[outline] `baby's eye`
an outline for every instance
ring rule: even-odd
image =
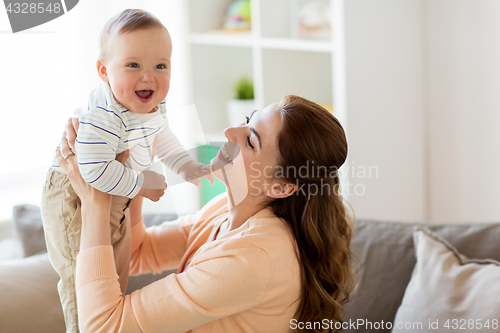
[[[131,63],[126,66],[128,67],[137,68],[140,66],[136,63]]]
[[[160,64],[156,66],[156,68],[161,69],[166,69],[167,68],[165,64]]]

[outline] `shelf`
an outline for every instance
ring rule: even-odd
[[[190,33],[190,39],[191,43],[201,45],[231,46],[240,47],[253,47],[253,40],[251,32],[234,33],[216,32],[208,32],[206,33]]]
[[[260,41],[260,45],[264,48],[270,49],[285,50],[307,51],[312,52],[332,52],[334,48],[333,43],[329,41],[315,40],[298,39],[288,38],[262,38]]]
[[[211,143],[223,143],[228,141],[228,140],[222,131],[217,132],[213,131],[214,132],[209,132],[205,133],[205,138],[206,142]]]
[[[254,68],[253,64],[252,47],[238,47],[222,45],[214,45],[196,44],[191,46],[192,70],[192,84],[190,88],[193,92],[193,100],[189,102],[196,104],[200,120],[204,133],[216,132],[217,133],[223,133],[224,129],[229,126],[226,111],[226,102],[232,98],[234,94],[234,85],[236,81],[242,77],[248,77],[253,79]]]
[[[205,139],[209,142],[225,142],[224,129],[230,125],[227,115],[227,103],[234,95],[234,83],[243,76],[252,78],[254,85],[256,108],[262,108],[290,94],[299,95],[318,103],[332,105],[338,115],[343,115],[342,105],[338,105],[338,96],[343,97],[345,88],[342,69],[343,43],[342,34],[332,34],[330,39],[312,39],[298,38],[296,23],[298,11],[308,0],[250,0],[252,5],[252,30],[244,32],[232,32],[220,30],[226,19],[227,11],[233,0],[190,0],[181,2],[186,4],[188,25],[185,38],[190,54],[191,77],[189,79],[190,94],[188,103],[196,104]],[[318,0],[331,5],[333,17],[333,7],[342,4],[344,0]],[[332,27],[332,31],[343,31],[338,27]],[[343,20],[332,20],[334,26]]]
[[[333,96],[332,61],[333,54],[328,52],[292,51],[285,49],[263,49],[263,56],[262,66],[263,76],[263,102],[265,106],[278,101],[284,96],[289,94],[298,95],[321,104],[334,104]]]
[[[229,46],[236,47],[248,47],[259,46],[266,49],[289,50],[316,52],[332,52],[334,49],[334,44],[330,41],[284,38],[272,38],[268,37],[260,38],[253,38],[252,32],[238,33],[212,32],[207,33],[190,33],[190,39],[191,43],[198,45]]]

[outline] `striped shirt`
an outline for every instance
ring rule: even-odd
[[[99,87],[90,93],[87,107],[78,109],[74,112],[80,121],[80,125],[76,142],[76,148],[81,175],[90,185],[103,192],[132,198],[138,193],[142,186],[145,177],[141,172],[149,167],[153,160],[153,142],[156,135],[157,139],[156,155],[164,164],[175,172],[186,162],[192,159],[169,128],[166,116],[165,101],[160,103],[155,112],[147,114],[140,114],[132,112],[115,100],[108,84],[103,82]],[[118,154],[130,148],[130,156],[124,165],[115,160]],[[52,168],[63,172],[54,158]]]

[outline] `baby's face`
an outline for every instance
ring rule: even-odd
[[[154,111],[155,106],[164,100],[169,90],[171,71],[170,63],[172,48],[171,40],[168,31],[162,28],[153,28],[145,30],[138,30],[112,37],[106,51],[106,57],[104,61],[105,75],[100,69],[100,76],[104,81],[109,83],[115,98],[128,109],[134,112],[144,114]]]

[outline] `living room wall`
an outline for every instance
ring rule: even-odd
[[[497,129],[500,124],[500,34],[500,2],[488,0],[348,0],[345,4],[347,103],[350,144],[350,162],[355,166],[375,166],[379,169],[376,177],[351,177],[351,183],[364,185],[364,195],[353,195],[351,199],[357,217],[365,217],[409,221],[422,220],[441,221],[494,221],[500,219],[496,201],[500,196],[500,155],[500,134]]]
[[[429,152],[429,212],[431,219],[439,221],[500,221],[498,202],[500,196],[500,66],[500,2],[489,0],[461,0],[457,1],[427,0],[426,5],[428,52],[427,84]]]

